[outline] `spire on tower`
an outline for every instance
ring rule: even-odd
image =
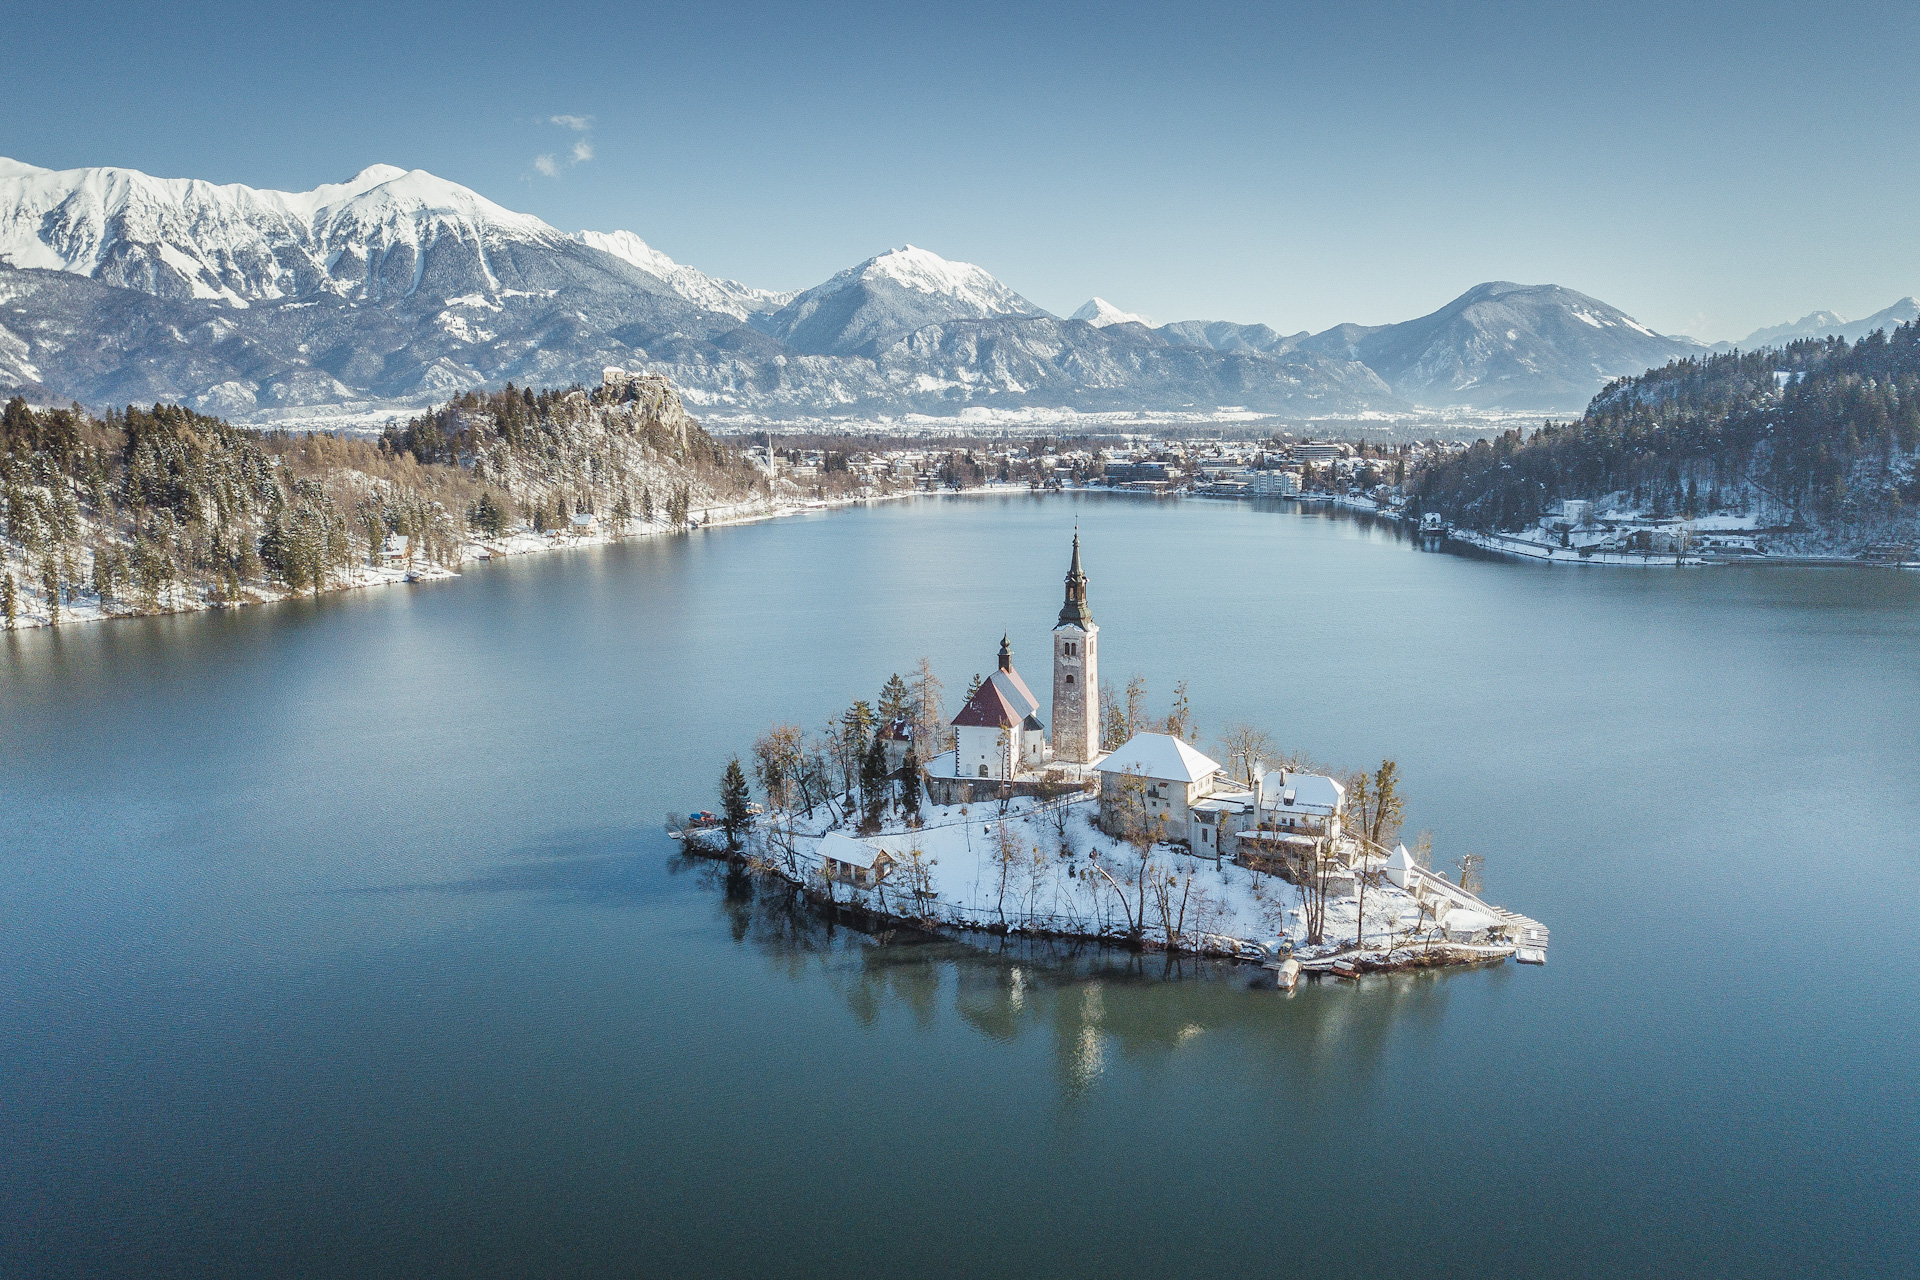
[[[1012,666],[1010,646],[1008,636],[1003,633],[1003,637],[999,652],[998,666],[1001,671],[1012,671]]]
[[[1087,580],[1082,568],[1077,527],[1073,539],[1072,555],[1069,572],[1066,578],[1065,602],[1059,616],[1059,625],[1076,625],[1084,627],[1092,622],[1087,600]]]

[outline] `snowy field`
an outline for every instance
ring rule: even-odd
[[[930,917],[958,927],[1124,939],[1137,919],[1147,943],[1252,959],[1262,956],[1261,947],[1285,938],[1302,959],[1354,948],[1358,916],[1353,877],[1341,876],[1328,896],[1323,945],[1308,948],[1303,890],[1280,878],[1163,843],[1150,851],[1144,887],[1138,853],[1093,826],[1098,803],[1086,796],[1048,803],[1021,796],[1010,801],[1003,816],[998,802],[926,808],[917,831],[893,821],[865,842],[889,852],[896,864],[874,888],[833,883],[834,899],[896,915]],[[821,840],[842,827],[824,806],[806,817],[775,813],[759,820],[748,841],[748,853],[789,879],[821,890]],[[1377,858],[1364,890],[1366,952],[1382,959],[1391,947],[1417,946],[1432,922],[1412,896],[1379,876]],[[923,867],[919,906],[915,894],[916,867]]]

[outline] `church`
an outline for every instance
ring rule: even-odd
[[[1098,630],[1088,606],[1087,584],[1076,531],[1062,609],[1052,635],[1052,734],[1040,716],[1040,704],[1014,666],[1009,639],[1003,635],[995,671],[981,683],[951,722],[956,748],[932,758],[925,769],[929,799],[940,805],[1029,792],[1051,771],[1065,780],[1079,780],[1101,760],[1098,683]]]

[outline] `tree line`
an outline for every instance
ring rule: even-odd
[[[0,611],[9,627],[31,610],[57,625],[65,609],[84,599],[108,613],[136,613],[214,605],[345,585],[361,564],[380,564],[389,539],[403,538],[411,564],[452,564],[471,538],[499,536],[523,525],[537,532],[568,529],[583,512],[623,532],[634,521],[671,527],[691,524],[698,504],[742,501],[764,490],[764,481],[687,417],[670,390],[649,390],[640,402],[604,391],[535,392],[509,387],[501,392],[470,392],[371,441],[324,434],[253,431],[175,405],[129,406],[96,416],[78,407],[38,410],[16,396],[0,412]]]
[[[1435,511],[1468,528],[1512,530],[1531,524],[1552,500],[1624,493],[1638,509],[1657,516],[1687,516],[1763,502],[1819,520],[1869,520],[1910,515],[1920,500],[1920,476],[1910,464],[1920,444],[1920,321],[1850,342],[1840,338],[1803,339],[1779,348],[1691,357],[1608,385],[1576,422],[1546,423],[1533,433],[1511,430],[1421,468],[1413,480],[1413,494],[1422,511]]]

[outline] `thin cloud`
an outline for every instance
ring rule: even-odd
[[[590,136],[576,138],[565,153],[545,153],[534,157],[533,167],[541,176],[557,180],[565,170],[593,160],[595,152]],[[546,118],[545,123],[563,128],[582,135],[590,134],[594,119],[591,115],[557,114]]]

